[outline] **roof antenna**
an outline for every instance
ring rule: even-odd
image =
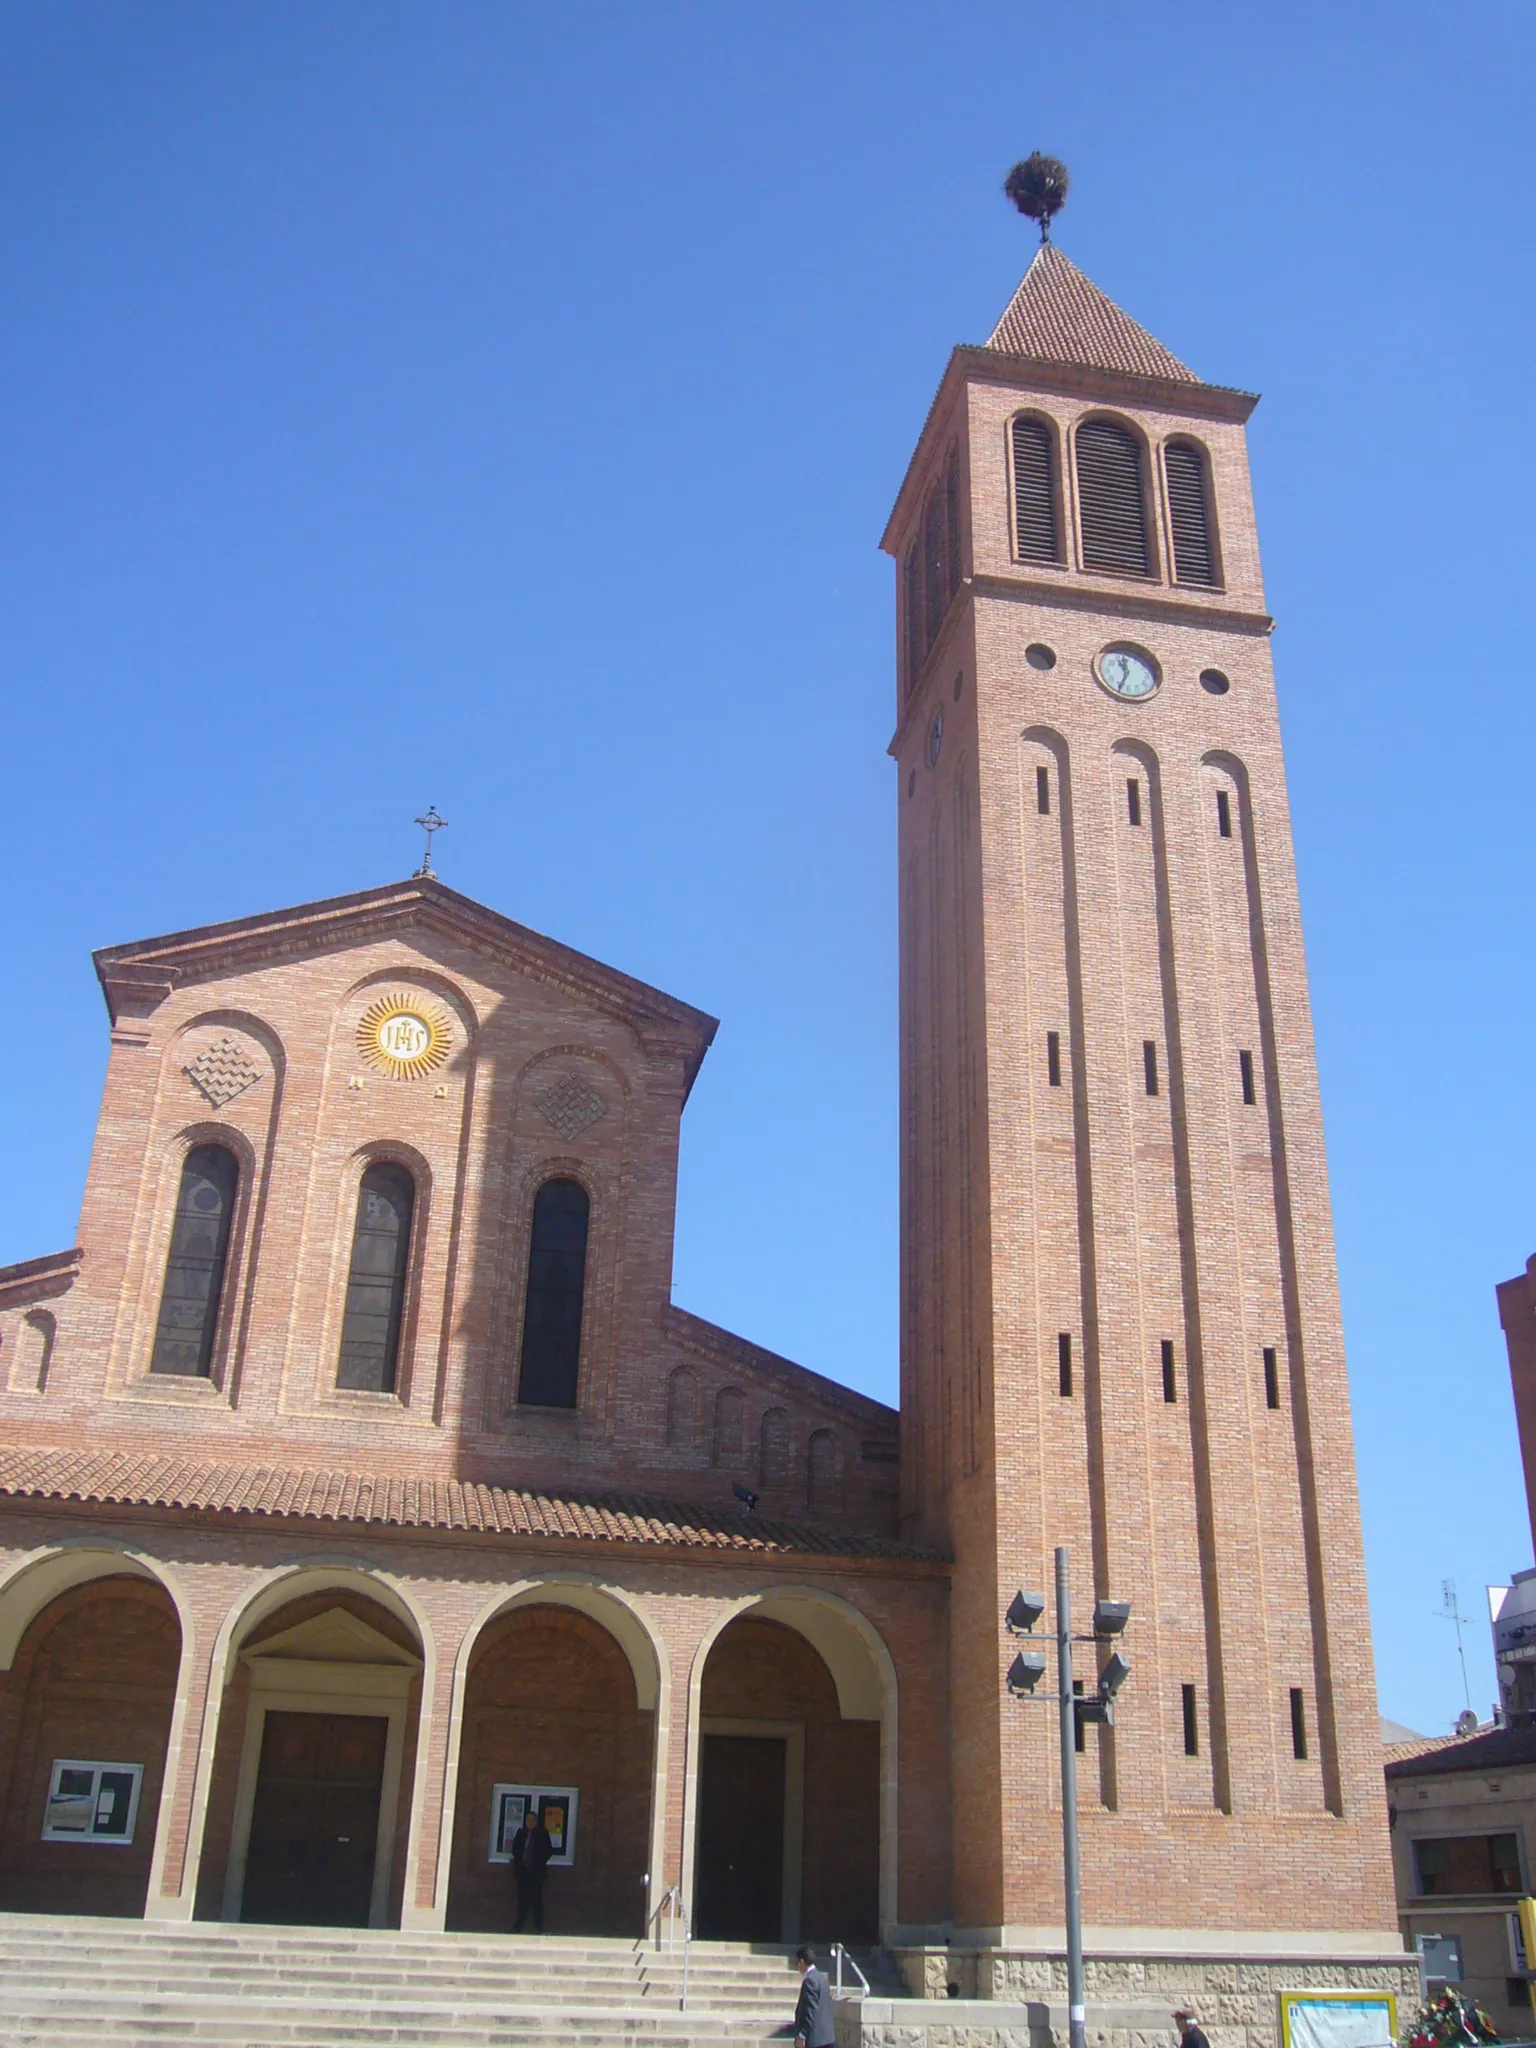
[[[1057,159],[1036,151],[1012,168],[1002,189],[1020,212],[1039,222],[1042,247],[1050,242],[1050,221],[1065,203],[1069,187],[1069,176],[1066,166]]]
[[[428,807],[427,813],[413,820],[426,834],[426,846],[422,865],[414,874],[413,879],[431,878],[436,879],[432,863],[432,837],[438,831],[446,828],[448,822],[439,815],[434,805]]]

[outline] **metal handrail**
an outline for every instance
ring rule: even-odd
[[[843,1988],[842,1973],[844,1960],[858,1979],[864,1995],[869,1995],[871,1990],[869,1981],[854,1958],[841,1943],[833,1943],[832,1953],[836,1963],[835,1989],[840,1993]]]
[[[668,1914],[667,1954],[675,1954],[677,1920],[681,1918],[683,1930],[683,1977],[680,2010],[687,2011],[688,2005],[691,1935],[689,1918],[679,1886],[673,1884],[664,1895],[648,1918],[647,1933],[654,1925],[658,1949],[661,1941],[660,1918],[664,1911]]]

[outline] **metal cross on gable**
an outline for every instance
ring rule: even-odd
[[[440,816],[432,804],[424,815],[416,818],[414,822],[423,830],[427,838],[423,862],[413,878],[425,878],[434,876],[432,861],[432,840],[435,833],[446,828],[448,821]]]

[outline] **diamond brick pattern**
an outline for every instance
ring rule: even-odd
[[[579,1075],[572,1073],[555,1086],[535,1098],[536,1107],[558,1133],[571,1142],[607,1114],[607,1106],[602,1099]]]
[[[264,1077],[264,1070],[254,1063],[244,1048],[231,1038],[225,1038],[208,1047],[183,1070],[190,1082],[213,1108],[222,1108]]]

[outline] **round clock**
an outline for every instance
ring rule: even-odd
[[[385,996],[369,1007],[358,1024],[358,1043],[361,1056],[377,1070],[397,1079],[416,1079],[433,1071],[447,1059],[452,1041],[448,1019],[439,1008],[418,995],[401,993]]]
[[[1102,650],[1094,661],[1094,672],[1101,685],[1113,695],[1124,700],[1140,700],[1150,697],[1160,686],[1161,676],[1153,657],[1142,649],[1125,645],[1113,645]]]

